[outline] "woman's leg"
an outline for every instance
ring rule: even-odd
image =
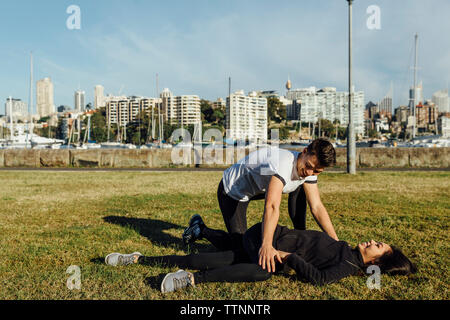
[[[288,207],[289,215],[293,223],[294,229],[301,230],[306,230],[306,218],[307,204],[306,195],[302,184],[295,191],[289,194]]]
[[[144,256],[140,256],[138,259],[138,263],[144,265],[157,265],[176,266],[182,268],[201,270],[205,270],[218,268],[231,265],[231,264],[239,262],[236,255],[233,251],[224,251],[220,252],[213,252],[194,254],[183,256],[174,255],[150,257]]]
[[[176,256],[176,255],[152,257],[140,256],[137,263],[145,265],[157,265],[159,264],[171,266],[176,266],[181,268],[203,270],[199,272],[194,273],[194,280],[196,284],[207,282],[246,282],[263,281],[269,279],[271,274],[256,264],[246,263],[240,263],[239,257],[232,251],[222,251],[224,252],[194,254],[185,256]]]
[[[271,277],[271,273],[264,270],[257,264],[245,263],[241,263],[223,267],[211,270],[203,271],[194,273],[194,279],[196,284],[200,283],[209,282],[248,282],[263,281],[267,280]]]

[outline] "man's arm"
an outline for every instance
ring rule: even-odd
[[[262,244],[259,253],[259,264],[264,270],[267,266],[267,272],[275,272],[275,257],[281,263],[281,258],[277,250],[273,249],[273,236],[279,220],[279,211],[282,195],[282,191],[284,186],[282,181],[273,175],[270,182],[266,193],[265,206],[262,225]]]
[[[306,195],[307,200],[314,218],[322,230],[328,234],[331,237],[338,241],[339,240],[335,231],[329,215],[320,198],[319,190],[317,184],[304,183],[303,185]]]

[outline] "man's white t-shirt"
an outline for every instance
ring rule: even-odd
[[[303,179],[298,175],[297,168],[297,159],[300,154],[299,152],[273,147],[256,150],[224,171],[223,176],[223,183],[224,189],[227,195],[236,200],[244,202],[249,201],[252,197],[266,193],[271,177],[275,176],[283,182],[283,193],[291,193],[304,183],[317,183],[317,176],[310,176]]]

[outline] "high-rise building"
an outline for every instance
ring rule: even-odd
[[[45,117],[55,113],[54,96],[54,89],[53,84],[50,78],[45,78],[37,81],[36,91],[36,95],[37,99],[36,100],[37,112],[40,118]]]
[[[101,107],[105,107],[106,103],[105,105],[104,87],[100,85],[96,85],[94,89],[94,108],[96,109]]]
[[[416,106],[417,106],[422,103],[423,104],[424,103],[423,92],[422,84],[421,84],[414,89],[414,87],[410,88],[409,94],[410,100],[409,107],[411,111],[411,114],[415,114],[413,112],[413,107]]]
[[[77,90],[74,95],[74,110],[78,112],[81,112],[85,110],[85,92],[80,90]]]
[[[164,88],[160,95],[162,105],[162,109],[165,110],[166,119],[170,119],[170,123],[172,124],[174,123],[177,116],[176,117],[175,101],[174,97],[172,93],[168,88]]]
[[[160,95],[162,102],[162,109],[168,120],[170,124],[188,125],[193,124],[197,124],[201,123],[201,115],[200,98],[196,95],[190,95],[174,96],[171,91],[167,88],[165,88]]]
[[[129,123],[137,120],[139,114],[144,112],[149,115],[152,122],[159,123],[158,115],[161,115],[161,120],[165,122],[167,121],[171,124],[188,125],[201,123],[200,97],[193,95],[173,96],[169,90],[165,89],[161,94],[161,98],[152,98],[133,96],[129,97],[119,96],[108,96],[105,98],[106,104],[106,110],[110,124],[119,124],[119,126],[125,126]]]
[[[435,92],[432,96],[432,100],[439,112],[450,112],[449,98],[448,91],[449,90],[442,90]]]
[[[174,104],[175,112],[170,113],[176,117],[170,119],[171,123],[174,124],[188,125],[201,123],[201,115],[200,98],[195,95],[184,95],[180,96],[174,96]]]
[[[409,108],[406,106],[399,106],[395,111],[395,113],[396,121],[400,123],[406,123],[410,114]]]
[[[12,115],[13,119],[23,118],[28,116],[28,108],[27,110],[28,105],[20,99],[9,98],[6,100],[5,107],[5,114],[8,118]]]
[[[416,106],[416,128],[422,131],[428,131],[436,129],[436,123],[438,115],[437,109],[434,103],[428,100],[425,104],[420,103],[420,104]]]
[[[388,113],[392,114],[392,97],[387,96],[383,98],[379,103],[380,112],[382,112],[386,114]]]
[[[268,126],[267,111],[267,99],[265,98],[257,97],[256,93],[251,93],[247,96],[244,95],[244,91],[242,90],[230,95],[227,99],[226,120],[227,138],[234,140],[246,141],[245,140],[265,142],[267,140],[267,130]]]
[[[438,134],[442,135],[445,138],[450,138],[450,116],[443,115],[438,118],[437,128]]]
[[[161,99],[133,96],[129,97],[121,96],[108,96],[106,99],[106,110],[108,118],[107,118],[110,124],[119,124],[119,126],[126,126],[130,122],[137,121],[139,114],[144,112],[150,116],[154,116],[156,122],[158,115],[158,109],[161,105]],[[164,110],[161,107],[161,112],[165,120]],[[154,114],[151,113],[153,109]]]
[[[392,81],[390,87],[389,91],[378,104],[380,112],[381,113],[385,115],[389,115],[392,116],[393,112],[392,105],[393,107],[393,93],[394,91],[393,84]]]
[[[211,105],[214,110],[217,109],[221,110],[225,110],[226,108],[226,101],[221,98],[219,98],[215,101],[211,102]]]
[[[287,107],[287,114],[288,120],[299,120],[303,122],[308,122],[313,123],[317,121],[317,104],[316,87],[310,87],[308,88],[296,89],[288,91],[286,97],[289,100],[293,101],[292,105]]]
[[[318,90],[313,86],[308,88],[290,90],[287,94],[286,98],[293,101],[292,106],[288,106],[288,120],[299,120],[308,123],[314,123],[318,122],[319,118],[328,120],[333,122],[337,119],[342,127],[348,125],[348,92],[337,92],[336,88],[328,87]],[[364,91],[353,92],[352,99],[352,114],[356,134],[364,135]]]

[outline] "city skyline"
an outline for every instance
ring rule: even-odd
[[[105,86],[105,94],[117,94],[122,89],[125,94],[157,97],[155,76],[158,72],[161,88],[168,87],[178,95],[193,94],[212,101],[228,96],[228,77],[232,77],[232,91],[275,90],[284,95],[284,85],[289,76],[293,88],[334,86],[340,91],[346,91],[347,81],[346,1],[318,1],[313,4],[287,1],[280,5],[265,1],[240,3],[234,2],[217,2],[212,5],[202,0],[189,5],[179,1],[164,3],[143,3],[136,1],[127,2],[126,11],[118,1],[90,3],[82,0],[77,3],[81,10],[81,30],[68,30],[66,25],[68,1],[36,4],[30,1],[1,4],[3,48],[0,54],[4,63],[0,80],[0,100],[10,96],[28,102],[29,90],[29,52],[34,51],[34,80],[50,77],[54,81],[55,105],[71,105],[76,87],[86,92],[86,102],[94,102],[94,87],[98,84]],[[394,88],[393,106],[407,105],[409,90],[412,84],[412,52],[415,31],[419,34],[419,79],[423,84],[424,99],[431,99],[433,93],[446,88],[450,66],[450,44],[439,40],[443,35],[435,30],[450,30],[445,14],[450,5],[444,1],[435,1],[433,7],[418,1],[410,1],[407,6],[386,1],[373,1],[372,5],[379,5],[381,14],[381,30],[369,30],[365,23],[370,15],[366,11],[369,4],[360,2],[354,3],[354,61],[356,90],[364,90],[367,101],[379,102],[389,90],[392,80]],[[20,25],[13,21],[30,12],[35,12]],[[6,31],[10,25],[15,26],[14,32]],[[123,24],[112,23],[115,21],[128,21]],[[0,113],[5,114],[4,105]],[[432,16],[433,24],[428,23]]]

